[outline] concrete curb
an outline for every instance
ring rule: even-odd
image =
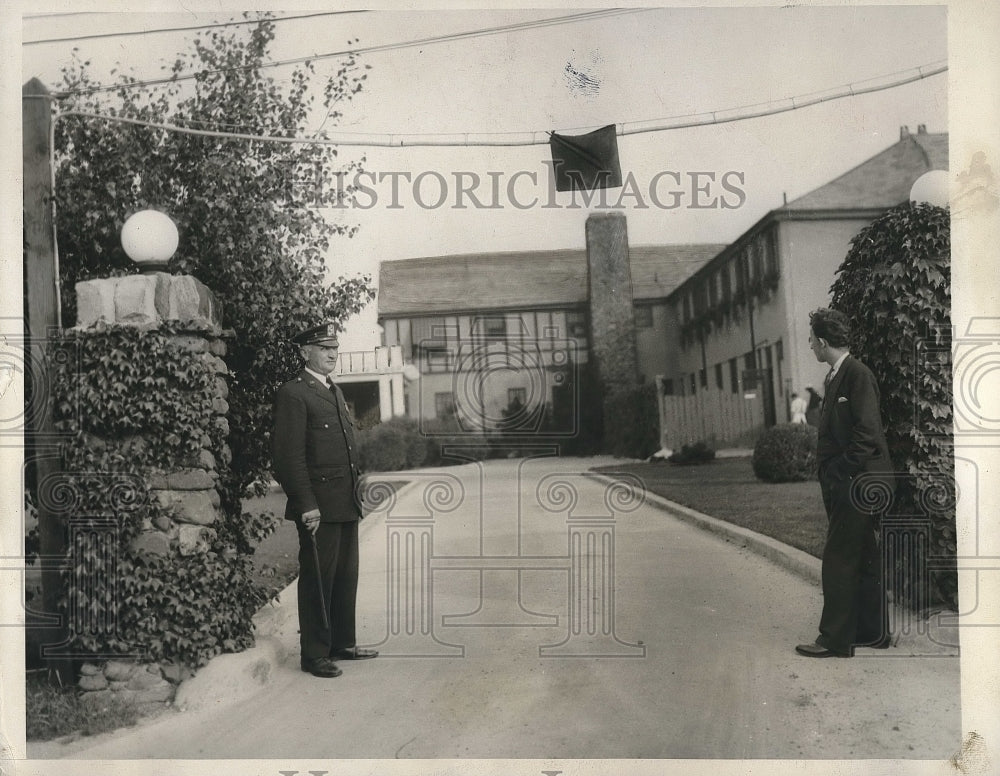
[[[710,516],[665,498],[644,489],[643,498],[646,503],[690,524],[713,533],[733,543],[759,554],[773,563],[817,585],[821,582],[821,560],[772,538]],[[594,472],[585,472],[585,476],[609,484],[623,481],[605,474]]]

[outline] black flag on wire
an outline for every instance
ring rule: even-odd
[[[557,191],[588,190],[620,187],[622,182],[617,143],[616,126],[612,124],[583,135],[573,136],[560,135],[554,132],[549,133],[554,176]]]

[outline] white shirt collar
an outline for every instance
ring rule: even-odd
[[[846,358],[850,355],[846,350],[838,359],[833,365],[831,375],[831,379],[837,372]]]
[[[327,376],[323,375],[312,370],[307,367],[304,367],[305,371],[316,378],[321,384],[327,384]]]

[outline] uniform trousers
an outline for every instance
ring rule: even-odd
[[[297,523],[299,539],[299,578],[297,586],[301,657],[305,659],[328,657],[339,650],[356,646],[355,611],[359,566],[358,528],[359,521],[343,522],[321,522],[315,534],[311,534],[301,523]],[[322,611],[325,602],[329,627],[325,626]],[[318,554],[320,568],[315,567]],[[317,553],[312,550],[315,540]],[[323,592],[322,598],[319,591],[321,584]]]

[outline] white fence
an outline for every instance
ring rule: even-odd
[[[764,426],[763,394],[759,391],[754,398],[745,398],[743,392],[735,393],[731,391],[705,388],[692,395],[683,396],[658,394],[661,444],[664,448],[678,450],[684,444],[705,441],[715,448],[726,446],[751,446],[757,434]]]

